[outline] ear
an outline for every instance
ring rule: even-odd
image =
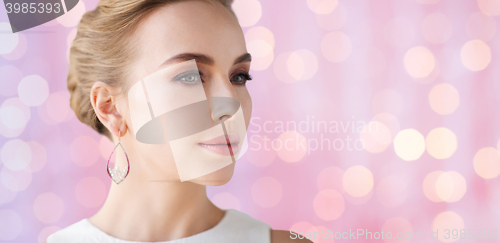
[[[116,89],[109,85],[102,82],[95,82],[91,88],[90,95],[91,102],[94,109],[96,115],[99,120],[111,133],[117,137],[120,135],[122,136],[126,133],[127,129],[126,121],[122,115],[118,113],[116,101],[116,93]]]

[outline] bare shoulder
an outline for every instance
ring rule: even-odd
[[[271,243],[312,243],[312,241],[308,239],[305,238],[305,237],[295,233],[291,234],[291,232],[290,231],[280,230],[271,230]]]

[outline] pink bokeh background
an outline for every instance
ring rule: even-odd
[[[248,149],[238,162],[233,179],[225,186],[208,188],[208,196],[220,207],[238,209],[278,229],[308,232],[327,230],[338,232],[361,229],[373,232],[423,232],[424,239],[371,239],[377,242],[441,242],[443,229],[482,230],[482,239],[468,242],[498,242],[498,239],[484,239],[486,229],[500,231],[500,114],[500,0],[459,1],[455,0],[300,0],[291,1],[235,0],[233,7],[243,28],[249,52],[253,55],[251,75],[255,78],[247,83],[254,103],[253,119],[248,131]],[[5,8],[0,10],[0,242],[43,242],[50,233],[95,214],[104,201],[111,182],[105,170],[106,160],[114,146],[111,142],[77,120],[69,105],[66,83],[69,45],[76,34],[76,26],[81,15],[97,6],[97,0],[84,0],[64,16],[43,25],[11,35]],[[440,229],[440,240],[428,240],[428,232]],[[313,242],[332,242],[343,240],[320,239],[316,237]]]

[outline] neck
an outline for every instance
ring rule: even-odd
[[[224,212],[211,203],[206,194],[206,186],[185,182],[150,181],[136,171],[131,170],[129,174],[124,181],[117,185],[113,181],[106,201],[101,209],[93,216],[88,219],[91,223],[106,233],[116,238],[132,241],[167,241],[187,237],[207,230],[215,226],[223,218]]]

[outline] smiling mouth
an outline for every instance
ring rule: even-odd
[[[234,156],[234,153],[238,153],[240,139],[238,134],[230,134],[226,135],[222,135],[209,140],[197,143],[198,145],[199,146],[204,148],[216,154],[217,154],[225,156]]]

